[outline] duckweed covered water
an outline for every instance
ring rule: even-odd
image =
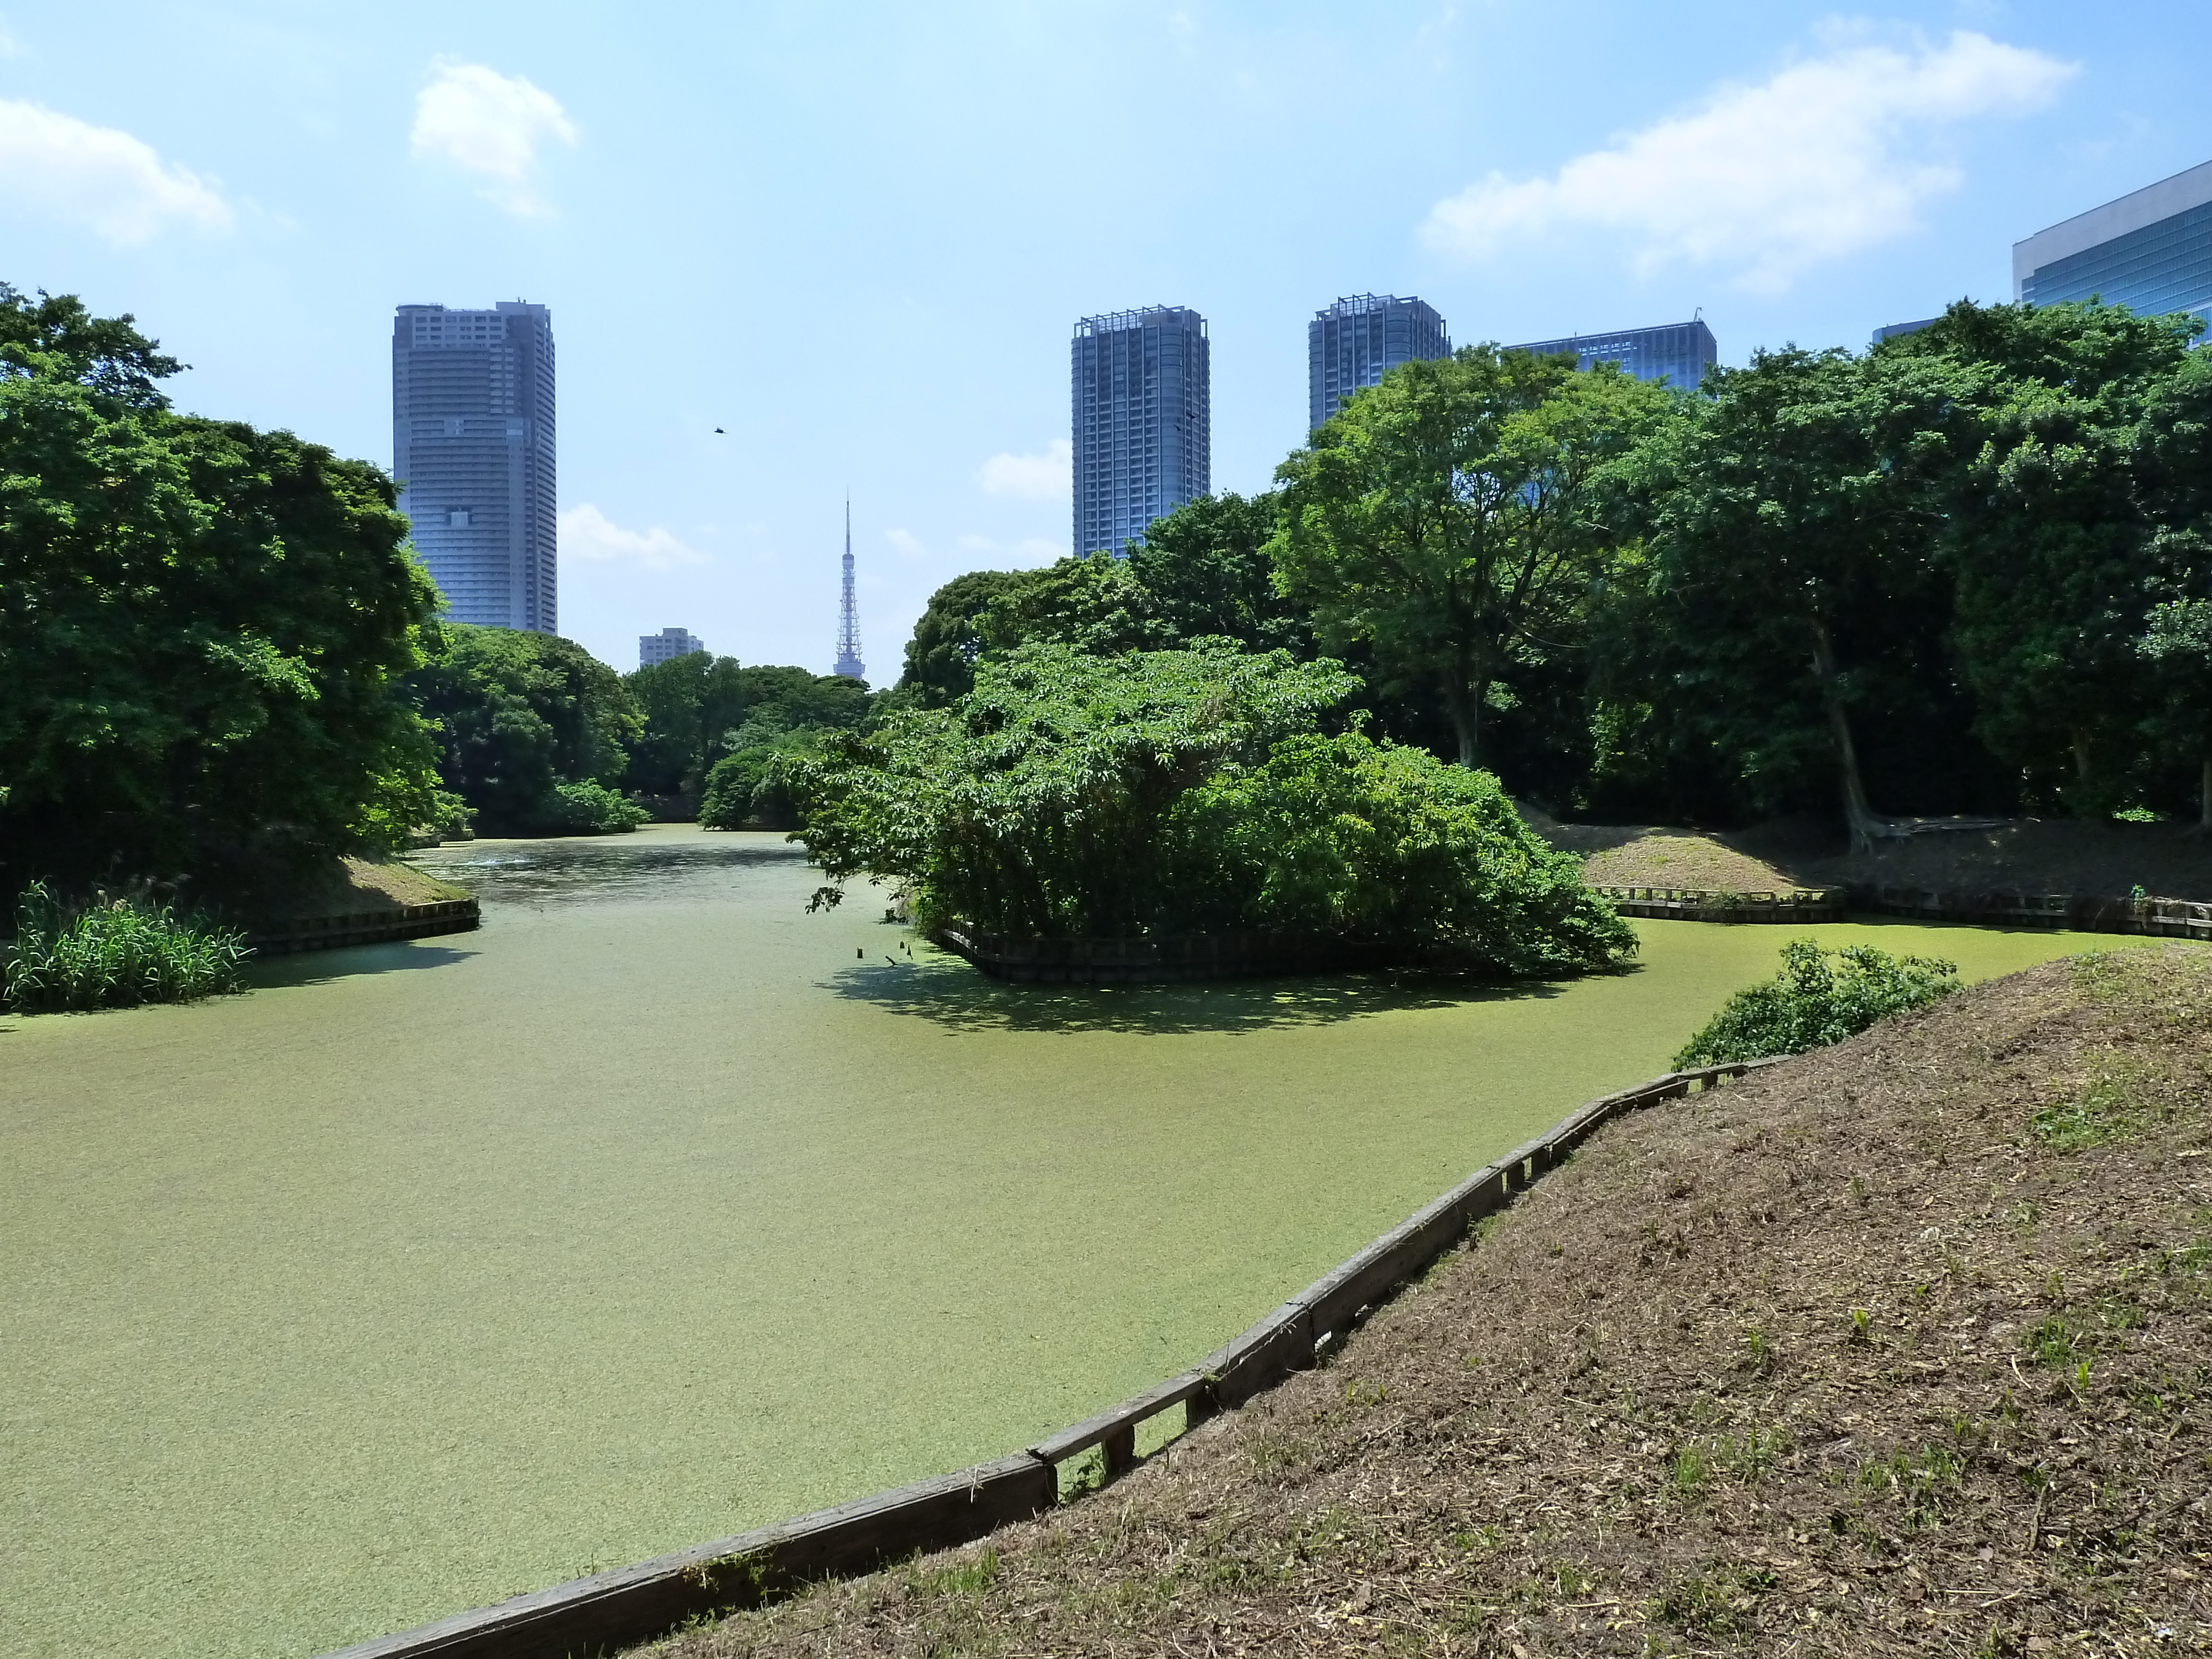
[[[1484,993],[1373,979],[1098,991],[1000,987],[918,945],[866,903],[805,915],[816,877],[780,839],[660,828],[629,838],[447,848],[423,860],[484,896],[480,933],[281,960],[249,995],[185,1007],[0,1020],[0,1650],[14,1655],[302,1656],[1008,1451],[1188,1364],[1463,1175],[1589,1097],[1653,1073],[1734,988],[1770,972],[1787,929],[1645,923],[1644,966],[1623,977]],[[1894,926],[1798,930],[1956,957],[1972,979],[2115,939]]]

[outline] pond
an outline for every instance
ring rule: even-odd
[[[1974,978],[2118,939],[1897,926],[1784,929],[1642,923],[1643,966],[1624,976],[1488,991],[1377,978],[1092,991],[998,986],[884,921],[880,896],[808,915],[817,877],[781,838],[659,827],[628,837],[447,847],[421,860],[483,896],[477,933],[277,960],[248,994],[185,1007],[0,1020],[0,1650],[12,1655],[302,1656],[1003,1453],[1183,1367],[1459,1178],[1588,1097],[1661,1071],[1680,1042],[1797,932],[1954,957]]]

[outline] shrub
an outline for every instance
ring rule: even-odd
[[[1634,950],[1634,933],[1581,881],[1577,860],[1551,848],[1525,826],[1491,774],[1446,766],[1425,751],[1313,728],[1357,684],[1334,662],[1301,663],[1209,639],[1188,650],[1091,657],[1054,645],[1031,645],[976,666],[975,689],[950,708],[896,714],[870,733],[825,739],[823,760],[793,763],[810,848],[833,878],[864,872],[908,885],[922,920],[958,917],[994,932],[1054,938],[1248,930],[1359,944],[1391,960],[1528,975],[1613,966]]]
[[[549,833],[577,835],[630,832],[650,818],[647,811],[599,782],[586,781],[556,784],[544,811]]]
[[[1959,988],[1955,963],[1936,959],[1894,956],[1867,945],[1826,951],[1812,939],[1796,939],[1784,945],[1782,969],[1773,980],[1736,993],[1673,1060],[1679,1069],[1796,1052],[1838,1042],[1885,1018],[1928,1005]]]
[[[4,957],[4,991],[8,1005],[27,1013],[186,1000],[239,988],[242,964],[252,951],[238,931],[177,919],[167,906],[135,896],[101,897],[82,908],[65,907],[41,884],[33,884],[18,900],[15,939]]]

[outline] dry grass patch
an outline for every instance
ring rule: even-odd
[[[1355,1336],[1331,1363],[1204,1429],[1103,1493],[958,1552],[733,1620],[668,1645],[684,1659],[812,1655],[1087,1654],[2166,1654],[2212,1647],[2212,954],[2172,946],[2056,963],[1986,985],[1741,1084],[1617,1123]]]

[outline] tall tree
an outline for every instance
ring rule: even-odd
[[[73,298],[28,297],[0,285],[0,873],[9,884],[40,876],[167,874],[393,843],[438,810],[427,731],[392,682],[413,665],[437,605],[434,587],[410,555],[388,477],[290,435],[170,414],[156,382],[179,367],[125,319],[92,319]]]
[[[1230,491],[1189,501],[1152,523],[1128,552],[1127,567],[1179,641],[1212,636],[1235,638],[1250,650],[1288,649],[1299,657],[1312,655],[1311,618],[1278,589],[1267,545],[1277,528],[1279,501],[1275,491],[1244,497]]]
[[[724,752],[723,735],[743,721],[746,703],[741,666],[736,659],[696,652],[637,670],[624,678],[644,722],[639,736],[631,745],[625,783],[633,789],[654,795],[695,794],[702,790],[704,776]]]
[[[2183,366],[2195,319],[2135,317],[2124,308],[2091,304],[1973,306],[1963,302],[1893,350],[1898,363],[1950,362],[1960,369],[1952,382],[1978,417],[1979,441],[1954,476],[1946,542],[1957,588],[1954,647],[1978,704],[1978,727],[1991,747],[2033,778],[2064,781],[2059,790],[2081,811],[2105,811],[2139,785],[2140,730],[2149,689],[2136,643],[2160,594],[2158,540],[2164,508],[2145,495],[2146,411]]]
[[[975,665],[985,648],[979,622],[995,599],[1023,580],[1027,573],[986,570],[966,573],[939,587],[932,596],[905,649],[904,670],[898,689],[913,695],[923,707],[942,707],[963,695],[973,686]]]
[[[1937,358],[1861,360],[1842,351],[1788,350],[1755,353],[1748,368],[1710,371],[1700,392],[1611,475],[1635,507],[1650,541],[1643,574],[1645,641],[1687,693],[1675,706],[1693,716],[1741,772],[1789,773],[1824,752],[1856,842],[1865,846],[1880,825],[1868,792],[1860,733],[1865,708],[1930,702],[1929,628],[1948,616],[1935,544],[1942,511],[1933,485],[1956,454],[1965,421],[1951,365]]]
[[[1325,643],[1366,641],[1387,676],[1436,688],[1450,714],[1461,764],[1472,767],[1483,758],[1483,709],[1532,661],[1574,648],[1580,606],[1611,545],[1595,483],[1601,468],[1626,452],[1666,407],[1666,394],[1606,366],[1578,373],[1567,360],[1466,347],[1448,361],[1407,362],[1358,394],[1277,470],[1283,493],[1279,527],[1268,545],[1285,596],[1310,608]]]

